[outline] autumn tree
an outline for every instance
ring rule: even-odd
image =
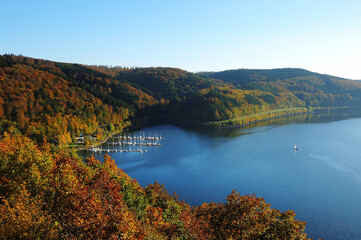
[[[218,204],[214,203],[209,204],[205,203],[195,209],[196,216],[205,221],[209,224],[208,232],[212,239],[306,239],[306,235],[304,232],[305,222],[294,219],[295,215],[293,211],[289,211],[281,212],[270,207],[270,204],[265,203],[264,199],[257,197],[254,195],[246,195],[242,196],[234,190],[227,198],[227,202]]]

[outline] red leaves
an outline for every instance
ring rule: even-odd
[[[55,204],[56,211],[61,221],[66,227],[67,233],[74,237],[81,233],[81,236],[87,239],[91,238],[98,239],[114,239],[121,236],[125,239],[143,238],[143,231],[139,221],[135,218],[134,214],[129,211],[122,198],[121,187],[113,177],[116,172],[114,168],[114,161],[105,155],[105,162],[102,164],[93,157],[86,159],[90,167],[87,171],[79,163],[72,161],[65,161],[68,163],[59,165],[56,175],[60,175],[58,179],[66,179],[65,185],[61,186],[57,191],[58,198]],[[73,173],[69,172],[70,168]]]
[[[163,211],[161,208],[157,207],[153,207],[149,205],[148,205],[145,210],[145,215],[144,213],[145,221],[148,225],[149,224],[158,229],[163,227],[165,223],[163,220],[162,213],[163,215]]]

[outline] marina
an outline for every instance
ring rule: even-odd
[[[161,141],[166,139],[162,137],[157,135],[152,136],[132,135],[118,135],[112,137],[105,143],[98,147],[93,146],[92,148],[88,148],[87,151],[96,152],[110,152],[127,153],[131,153],[135,152],[140,153],[144,153],[148,152],[148,147],[158,147],[162,146]],[[142,147],[144,148],[131,149],[132,146]]]
[[[140,152],[138,153],[148,152],[148,150],[138,149],[133,150],[131,149],[127,150],[119,149],[112,149],[96,148],[90,148],[92,149],[88,149],[88,151],[97,152],[118,152],[122,153],[125,152],[123,153],[132,152]]]

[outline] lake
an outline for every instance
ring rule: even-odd
[[[170,193],[175,192],[190,205],[199,205],[204,202],[224,202],[227,196],[234,189],[243,194],[255,194],[263,198],[275,208],[282,211],[290,209],[296,212],[296,218],[307,222],[306,230],[308,237],[330,239],[361,239],[361,119],[359,113],[326,113],[314,115],[303,115],[296,117],[279,119],[248,127],[219,130],[188,130],[170,125],[164,125],[145,128],[140,131],[126,133],[131,136],[162,136],[166,140],[160,141],[162,146],[143,147],[149,152],[139,153],[108,153],[122,169],[144,186],[157,181],[165,185]],[[93,153],[97,158],[102,159],[103,153]],[[91,152],[79,152],[83,156],[91,155]],[[295,143],[299,148],[298,152],[294,150]]]

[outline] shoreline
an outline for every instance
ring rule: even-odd
[[[109,138],[113,137],[116,134],[118,134],[125,131],[117,131],[113,133],[110,133],[110,135],[106,136],[104,139],[97,141],[93,143],[95,147],[97,147],[102,144],[103,144],[109,140]],[[76,148],[73,150],[80,151],[85,151],[89,149],[90,148],[84,147],[80,147],[82,148]]]
[[[252,124],[282,117],[293,116],[310,113],[313,111],[303,107],[294,107],[296,108],[281,109],[255,114],[244,116],[237,118],[219,121],[213,122],[208,122],[204,124],[210,128],[219,129],[225,129],[230,128],[247,126]],[[238,123],[243,121],[248,118],[250,118],[250,120],[244,122],[245,123]],[[258,118],[256,117],[261,117],[261,119],[259,119],[251,120],[253,118]],[[275,117],[270,115],[275,114]],[[217,126],[218,124],[222,126]],[[224,124],[223,126],[221,125]]]
[[[313,107],[309,108],[303,107],[295,108],[289,109],[291,110],[284,109],[274,110],[274,111],[256,114],[233,119],[224,120],[216,122],[210,122],[204,124],[209,127],[207,128],[220,129],[225,129],[241,127],[247,126],[261,122],[284,117],[297,116],[307,114],[325,113],[338,111],[356,109],[361,109],[358,107],[350,107],[345,106],[341,107]],[[280,114],[275,116],[269,117],[240,124],[232,124],[232,120],[234,122],[245,119],[246,118],[250,118],[258,116],[263,116],[276,113],[282,113],[280,112],[284,112],[284,114]],[[213,126],[218,123],[222,123],[222,122],[229,125],[223,126]],[[297,110],[297,109],[301,110],[304,109],[304,111],[291,112],[293,111],[292,109]]]
[[[332,112],[342,110],[359,109],[356,107],[325,107],[311,108],[299,107],[297,108],[293,108],[289,110],[283,109],[275,110],[263,113],[256,114],[240,117],[240,118],[224,120],[217,122],[204,122],[206,123],[198,122],[194,122],[190,121],[187,123],[181,120],[182,124],[179,124],[181,119],[166,119],[169,121],[161,121],[156,124],[149,123],[142,126],[128,126],[128,128],[111,133],[103,139],[93,143],[96,147],[107,142],[110,138],[117,134],[128,131],[132,131],[141,129],[145,127],[158,125],[165,124],[173,124],[182,128],[195,129],[218,129],[216,130],[244,127],[254,124],[280,118],[286,117],[297,116],[307,114]],[[248,121],[244,123],[240,124],[232,124],[232,121],[243,121],[243,119],[249,118],[269,115],[274,114],[281,113],[284,112],[284,114],[280,114],[275,116],[272,116],[261,119]],[[84,151],[90,148],[84,147],[75,148],[72,149],[76,151]],[[226,125],[220,126],[215,126],[216,124],[222,122]],[[291,112],[296,111],[297,112]]]

